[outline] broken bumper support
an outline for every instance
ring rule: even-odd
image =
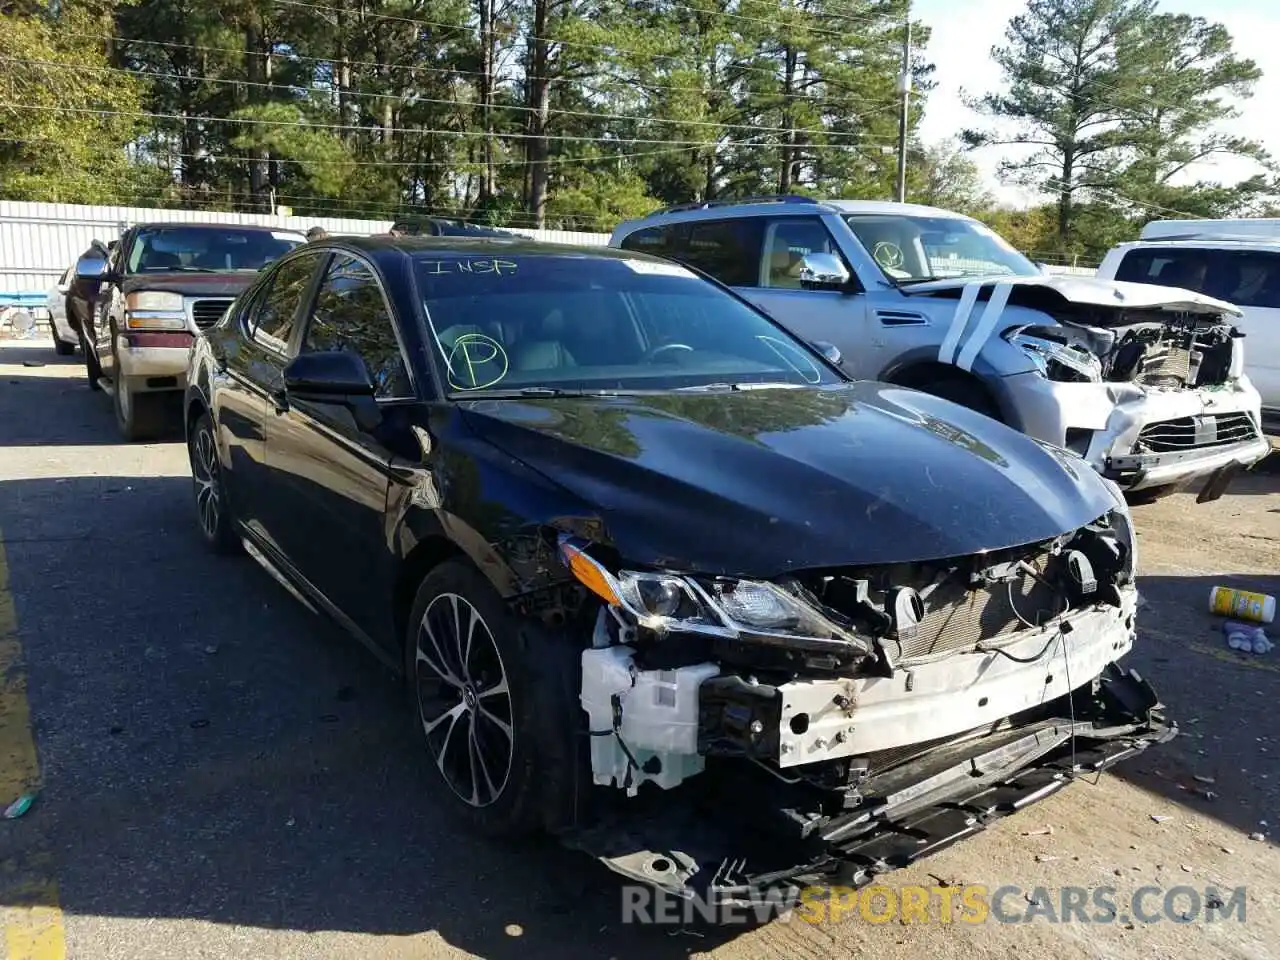
[[[711,805],[705,792],[693,802],[683,789],[623,804],[591,826],[562,838],[569,846],[591,853],[617,873],[675,896],[728,905],[795,905],[803,888],[828,885],[861,886],[885,873],[907,867],[1060,790],[1074,779],[1098,773],[1177,734],[1176,725],[1163,718],[1153,689],[1135,673],[1122,673],[1113,666],[1100,680],[1089,718],[1051,717],[991,736],[946,746],[872,778],[863,785],[864,805],[834,817],[809,817],[782,810],[798,828],[790,840],[768,834],[748,816],[765,811],[740,809],[763,794],[729,787]]]

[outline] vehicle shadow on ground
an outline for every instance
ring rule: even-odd
[[[1141,576],[1140,590],[1145,602],[1139,616],[1139,639],[1126,661],[1153,684],[1181,732],[1176,739],[1114,769],[1118,776],[1249,834],[1271,830],[1280,824],[1280,738],[1274,722],[1274,704],[1280,700],[1280,643],[1268,654],[1243,653],[1228,648],[1222,628],[1227,619],[1209,613],[1209,593],[1215,585],[1280,596],[1280,574],[1273,575]],[[1271,642],[1280,641],[1280,629],[1265,624],[1263,628]]]
[[[9,835],[53,848],[61,906],[70,915],[177,918],[278,929],[405,935],[434,931],[455,947],[491,958],[680,957],[739,935],[744,930],[623,925],[623,883],[596,861],[547,841],[510,844],[484,840],[459,826],[435,791],[434,773],[414,741],[401,687],[373,657],[330,624],[308,613],[249,559],[207,554],[195,536],[190,481],[182,478],[106,477],[0,482],[0,519],[45,784],[38,804]]]
[[[81,356],[59,357],[51,349],[0,346],[0,369],[0,391],[5,394],[0,412],[8,421],[0,446],[71,446],[124,443],[115,421],[111,397],[106,392],[89,390],[87,377]],[[177,442],[183,439],[180,393],[171,396],[165,430],[155,438],[156,442]],[[24,416],[24,411],[40,410],[40,416]]]

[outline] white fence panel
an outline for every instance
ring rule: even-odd
[[[34,303],[53,287],[66,269],[96,238],[105,241],[116,238],[123,229],[138,222],[192,222],[261,225],[304,232],[312,226],[321,226],[332,234],[368,235],[388,232],[393,222],[343,218],[303,217],[231,212],[175,210],[110,206],[94,206],[12,201],[0,201],[0,301]],[[609,234],[551,230],[516,229],[512,232],[547,242],[602,246],[608,243]]]

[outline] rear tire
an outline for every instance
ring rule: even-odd
[[[1003,423],[1004,419],[992,397],[982,386],[974,381],[961,377],[948,377],[916,386],[920,391],[954,402]]]
[[[203,541],[213,552],[226,555],[238,553],[242,547],[227,499],[212,421],[208,413],[202,413],[192,425],[188,438],[188,450],[192,473],[197,523]]]
[[[434,769],[431,777],[453,810],[477,832],[496,837],[519,837],[572,820],[574,734],[569,721],[575,704],[564,704],[565,688],[546,667],[558,659],[548,650],[529,648],[533,637],[484,577],[463,560],[449,560],[432,570],[419,587],[406,627],[405,665],[414,725]]]

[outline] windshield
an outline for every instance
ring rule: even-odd
[[[837,383],[842,379],[805,347],[753,309],[678,265],[645,260],[566,255],[440,256],[416,260],[416,275],[436,346],[455,396],[511,391],[617,391],[695,389],[739,389],[769,385],[796,386]]]
[[[854,214],[845,217],[849,226],[889,279],[895,283],[916,282],[932,279],[992,276],[1034,276],[1040,273],[1038,268],[997,234],[979,222],[959,218],[915,216],[892,214]]]
[[[233,227],[204,227],[175,226],[143,229],[139,232],[130,250],[127,268],[130,273],[178,271],[214,271],[257,270],[306,241],[303,235],[285,231],[252,230]]]

